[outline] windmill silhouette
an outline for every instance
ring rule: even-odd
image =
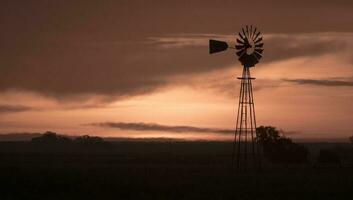
[[[238,108],[232,155],[232,169],[236,169],[238,171],[244,171],[250,168],[257,169],[261,169],[261,148],[257,140],[255,107],[254,102],[252,82],[255,78],[250,76],[250,68],[256,65],[262,57],[263,49],[263,38],[257,28],[252,26],[247,26],[238,33],[238,38],[236,38],[236,44],[233,48],[226,43],[227,42],[209,39],[209,53],[211,54],[223,51],[229,49],[235,49],[239,60],[243,66],[242,76],[237,78],[241,80]]]

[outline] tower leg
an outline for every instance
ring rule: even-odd
[[[257,142],[256,125],[256,121],[254,101],[253,95],[252,84],[252,79],[255,79],[250,76],[250,69],[244,66],[243,71],[241,79],[240,77],[241,83],[237,115],[236,124],[236,128],[234,138],[232,158],[232,169],[235,169],[237,171],[245,171],[249,169],[257,169],[261,166],[260,150],[259,145]]]

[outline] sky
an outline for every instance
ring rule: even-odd
[[[275,126],[289,138],[321,141],[344,140],[353,134],[353,32],[353,2],[348,0],[298,0],[294,2],[285,0],[251,1],[209,1],[164,0],[74,1],[27,1],[5,0],[0,2],[0,133],[44,132],[48,130],[70,135],[87,134],[101,136],[138,138],[143,137],[161,137],[203,140],[232,140],[235,124],[240,82],[235,78],[241,75],[242,68],[234,51],[230,50],[212,55],[208,55],[208,39],[226,40],[231,45],[235,44],[235,35],[247,24],[257,26],[263,35],[265,46],[262,60],[250,72],[257,79],[253,82],[257,124]]]

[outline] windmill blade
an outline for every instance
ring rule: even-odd
[[[256,33],[257,29],[256,26],[253,33],[253,35],[252,39],[254,40],[254,37]]]
[[[247,38],[249,38],[249,32],[248,25],[246,25],[246,28]]]
[[[265,43],[259,43],[261,44],[257,44],[256,43],[255,48],[262,48],[264,44]]]
[[[259,38],[254,42],[255,44],[260,42],[261,40],[262,42],[262,37]]]
[[[245,44],[244,41],[242,41],[238,39],[236,39],[237,43],[244,44]]]
[[[242,28],[242,31],[245,38],[246,38],[246,34],[244,30],[244,28]]]
[[[258,54],[259,53],[255,53],[253,54],[258,61],[262,58],[262,55]]]
[[[255,49],[254,52],[256,52],[260,54],[263,52],[263,49]]]
[[[254,41],[257,39],[261,32],[258,32],[254,39]]]
[[[254,54],[259,61],[262,57],[262,55],[256,52],[254,52]]]
[[[255,41],[254,40],[254,44],[258,44],[263,43],[262,40],[264,38],[261,37],[259,38]]]
[[[238,34],[242,40],[245,40],[245,37],[239,32]]]
[[[249,41],[247,37],[245,39],[245,43],[249,43]]]
[[[240,57],[245,53],[245,49],[242,50],[237,52],[236,54]]]
[[[252,38],[252,34],[253,30],[252,32],[253,28],[251,24],[250,29],[250,33],[249,38]]]
[[[223,51],[227,49],[228,48],[228,44],[226,42],[222,41],[214,40],[210,39],[209,42],[209,54],[211,54]]]

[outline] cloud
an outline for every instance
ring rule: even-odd
[[[170,36],[154,38],[149,42],[140,42],[142,48],[136,48],[140,45],[122,44],[110,46],[105,45],[96,47],[78,46],[70,44],[63,46],[56,46],[51,49],[47,47],[37,54],[23,60],[13,67],[0,74],[0,91],[5,91],[11,89],[17,89],[31,91],[61,99],[82,99],[74,96],[83,96],[88,99],[92,95],[97,95],[111,97],[106,99],[112,100],[151,93],[167,87],[175,85],[175,77],[185,77],[182,84],[189,84],[188,78],[197,74],[223,70],[240,65],[235,58],[234,52],[229,51],[216,55],[208,56],[207,47],[209,35],[203,35],[191,34],[193,35]],[[325,54],[337,54],[340,58],[351,48],[352,34],[330,33],[302,34],[297,35],[279,34],[270,34],[265,37],[265,51],[262,63],[278,61],[305,56],[319,56]],[[234,37],[229,35],[212,35],[216,38]],[[56,56],[60,54],[60,59]]]
[[[0,105],[0,113],[11,113],[22,112],[29,111],[34,110],[32,109],[34,108],[20,105]]]
[[[219,3],[212,1],[178,1],[172,2],[158,1],[152,4],[144,1],[133,0],[125,3],[115,2],[105,3],[81,1],[69,3],[56,2],[50,4],[45,2],[27,3],[8,3],[0,8],[4,21],[0,38],[0,92],[16,89],[36,92],[59,99],[79,99],[72,96],[91,96],[100,95],[109,96],[115,99],[151,93],[173,85],[171,78],[175,76],[192,76],[196,74],[225,69],[235,65],[240,67],[233,52],[229,51],[218,55],[210,56],[207,49],[208,38],[227,38],[234,42],[232,33],[236,33],[244,24],[244,20],[241,16],[247,16],[247,23],[258,25],[265,34],[265,48],[263,62],[270,62],[304,56],[316,56],[328,53],[336,53],[340,55],[350,45],[351,37],[341,32],[353,32],[353,27],[346,25],[351,23],[353,15],[351,11],[352,2],[344,1],[326,2],[314,0],[310,1],[301,0],[295,4],[287,1],[256,1],[249,3],[242,1],[226,1]],[[338,31],[330,36],[326,36],[321,32]],[[249,6],[255,14],[248,14]]]
[[[213,76],[216,78],[202,77],[199,79],[193,80],[192,84],[188,84],[197,90],[206,89],[208,89],[214,91],[218,94],[222,94],[230,98],[234,98],[234,95],[239,93],[240,81],[232,79],[231,79],[227,76],[217,75],[219,76]],[[282,80],[262,79],[256,79],[256,82],[253,82],[253,92],[267,89],[271,89],[280,87],[283,82]]]
[[[225,135],[234,134],[234,130],[228,129],[205,128],[204,127],[184,126],[174,126],[164,125],[152,123],[136,123],[114,122],[102,122],[104,123],[99,123],[87,124],[89,125],[107,128],[114,128],[122,130],[139,131],[157,131],[161,132],[180,133],[185,133],[189,132],[198,133],[212,133]]]
[[[345,86],[352,87],[353,85],[353,80],[333,80],[336,78],[331,78],[330,80],[329,78],[324,80],[322,79],[284,79],[285,81],[299,84],[306,85],[324,86],[333,87],[340,87]]]

